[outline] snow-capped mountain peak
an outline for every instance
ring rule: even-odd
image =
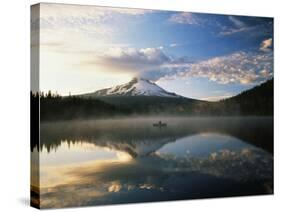
[[[87,94],[85,95],[88,96],[151,96],[170,97],[180,97],[180,96],[174,93],[169,92],[165,90],[156,84],[146,79],[140,78],[133,78],[130,82],[120,85],[114,86],[110,88],[99,90],[93,93]]]

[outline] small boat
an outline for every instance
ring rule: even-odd
[[[167,124],[166,123],[162,123],[160,120],[158,123],[154,123],[153,126],[154,127],[161,127],[159,128],[163,127],[167,127]]]

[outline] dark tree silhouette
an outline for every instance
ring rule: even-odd
[[[106,97],[84,98],[80,96],[73,96],[71,95],[64,97],[50,91],[45,94],[43,92],[31,94],[32,99],[31,103],[32,113],[39,114],[39,108],[38,103],[40,98],[40,121],[79,119],[104,118],[117,116],[140,115],[163,115],[186,116],[240,116],[238,115],[247,116],[273,116],[273,79],[271,79],[266,82],[249,90],[245,91],[238,95],[233,97],[216,102],[212,102],[202,101],[184,98],[173,98],[149,96],[136,96],[114,97]],[[35,117],[32,117],[33,121],[36,122]]]

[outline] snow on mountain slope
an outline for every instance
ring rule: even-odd
[[[170,97],[182,97],[178,95],[177,94],[168,92],[154,83],[148,80],[142,78],[138,79],[134,77],[131,81],[125,84],[120,85],[109,88],[96,91],[96,92],[83,95],[84,96],[88,97],[95,96],[151,96]]]

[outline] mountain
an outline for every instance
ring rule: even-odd
[[[231,109],[235,112],[239,113],[239,115],[273,115],[273,102],[274,92],[273,94],[274,86],[274,82],[273,78],[261,84],[243,92],[233,97],[220,101],[219,103],[226,107],[229,107],[229,111]]]
[[[140,78],[133,78],[130,82],[112,87],[96,91],[96,92],[80,95],[77,97],[87,99],[96,99],[115,106],[115,107],[124,109],[128,111],[132,114],[175,114],[179,112],[177,111],[186,112],[192,108],[191,105],[198,101],[199,103],[199,100],[188,98],[169,92],[165,90],[156,84],[146,79]]]
[[[80,96],[85,97],[92,97],[111,96],[150,96],[167,97],[171,97],[176,98],[181,96],[174,93],[169,92],[165,90],[156,84],[146,79],[140,78],[133,78],[130,82],[120,85],[115,86],[108,88],[99,90],[95,92],[82,95]]]

